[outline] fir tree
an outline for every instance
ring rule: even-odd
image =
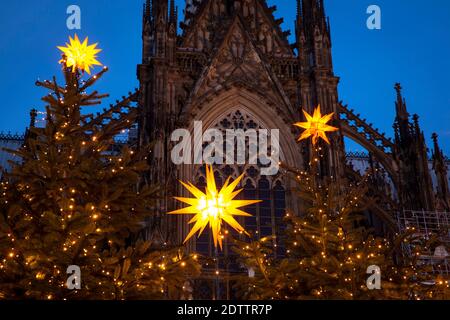
[[[115,137],[136,122],[137,109],[124,104],[118,104],[96,114],[82,114],[82,108],[99,104],[106,95],[87,91],[106,72],[107,68],[83,82],[84,73],[73,65],[70,69],[62,59],[65,85],[61,86],[55,80],[36,83],[51,92],[42,99],[46,102],[46,125],[42,128],[30,128],[25,144],[19,151],[10,151],[19,157],[20,161],[13,163],[11,172],[5,174],[1,185],[0,214],[0,299],[158,299],[183,296],[183,284],[199,272],[199,266],[193,256],[187,255],[182,248],[172,248],[147,242],[138,237],[146,218],[155,213],[155,200],[158,196],[158,185],[143,185],[140,178],[150,169],[146,158],[151,147],[142,146],[138,149],[125,146],[116,146]],[[81,268],[81,289],[69,290],[66,285],[69,275],[65,272],[71,264]]]
[[[297,194],[303,205],[301,212],[296,213],[288,212],[285,219],[287,226],[285,258],[274,259],[272,243],[266,238],[250,243],[236,241],[235,249],[242,264],[251,271],[249,276],[239,276],[236,287],[239,297],[246,299],[406,299],[449,298],[449,279],[437,277],[430,273],[429,267],[420,264],[420,253],[431,245],[431,238],[425,244],[416,237],[413,230],[405,234],[393,236],[393,241],[376,237],[366,225],[363,212],[370,204],[371,199],[367,195],[367,181],[369,174],[363,177],[359,183],[355,183],[319,178],[317,169],[313,164],[311,172],[302,172],[292,168],[286,168],[292,174],[297,186]],[[376,287],[376,283],[366,283],[372,272],[380,273],[381,287]],[[402,244],[411,244],[413,255],[402,257],[400,248]]]

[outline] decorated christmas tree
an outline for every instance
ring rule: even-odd
[[[300,212],[287,212],[285,219],[287,230],[285,243],[286,251],[283,259],[274,259],[272,243],[267,237],[251,243],[236,241],[235,249],[243,265],[249,270],[248,275],[238,277],[236,287],[239,296],[245,299],[404,299],[449,298],[449,279],[434,276],[428,266],[419,263],[421,252],[432,245],[433,240],[419,241],[413,229],[402,235],[396,234],[389,240],[374,236],[371,229],[367,227],[363,213],[373,200],[367,194],[370,171],[357,182],[337,181],[331,178],[321,176],[318,169],[321,156],[320,138],[329,143],[326,133],[336,129],[326,124],[331,119],[331,115],[322,117],[318,107],[313,116],[306,114],[307,122],[296,124],[307,130],[301,135],[300,140],[312,137],[312,155],[308,170],[303,171],[283,165],[284,170],[296,183],[296,193],[302,205]],[[412,251],[412,255],[404,255],[401,249],[402,244],[409,244]]]
[[[370,235],[362,222],[364,217],[359,214],[364,208],[363,203],[365,188],[363,183],[345,188],[330,181],[323,181],[318,185],[316,177],[305,172],[295,172],[298,190],[298,195],[303,202],[304,211],[299,214],[288,212],[284,220],[287,225],[285,258],[275,260],[272,254],[271,241],[264,239],[250,244],[238,243],[236,249],[244,264],[252,270],[253,277],[245,277],[246,286],[242,287],[243,281],[239,281],[241,294],[246,298],[255,299],[365,299],[373,293],[367,288],[366,281],[368,277],[366,271],[369,266],[385,266],[385,242]]]
[[[94,45],[88,45],[88,39],[82,42],[75,36],[66,47],[59,48],[65,53],[61,62],[65,83],[59,86],[56,80],[37,82],[38,86],[48,89],[50,93],[42,99],[46,104],[46,125],[42,128],[30,128],[24,147],[13,153],[21,159],[13,164],[11,171],[5,174],[1,183],[0,214],[0,299],[148,299],[179,298],[184,295],[184,283],[200,271],[195,256],[185,254],[184,249],[144,241],[139,235],[144,226],[143,221],[155,213],[155,201],[158,196],[158,186],[144,184],[140,178],[149,168],[147,157],[150,147],[142,146],[138,149],[116,143],[114,138],[124,130],[129,129],[136,120],[137,110],[129,105],[120,103],[94,115],[82,112],[83,107],[98,105],[105,96],[89,89],[108,71],[106,67],[91,77],[91,67],[101,64],[95,58],[100,50]]]

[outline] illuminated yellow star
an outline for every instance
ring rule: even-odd
[[[222,221],[226,222],[238,232],[245,232],[244,228],[237,222],[233,216],[252,216],[238,208],[260,202],[259,200],[233,200],[242,190],[233,191],[242,179],[244,175],[242,175],[231,183],[229,177],[219,192],[217,190],[212,166],[206,166],[206,176],[207,184],[205,193],[201,191],[191,183],[186,184],[180,180],[181,184],[196,198],[186,198],[176,197],[175,199],[191,206],[168,213],[171,214],[192,214],[196,215],[189,221],[189,225],[195,223],[193,227],[183,243],[185,243],[198,231],[200,236],[209,223],[212,232],[215,248],[218,244],[222,249],[222,232],[221,234]]]
[[[331,113],[322,117],[319,105],[315,110],[312,118],[307,112],[303,110],[303,112],[308,122],[299,122],[294,124],[294,125],[304,129],[306,129],[301,135],[298,140],[299,141],[306,139],[312,136],[312,142],[314,146],[317,144],[319,138],[321,138],[329,144],[331,143],[326,135],[326,132],[333,132],[338,130],[338,128],[326,124],[331,120],[334,113]]]
[[[90,68],[94,65],[103,65],[96,59],[98,54],[102,50],[96,48],[98,44],[88,45],[88,37],[81,43],[76,33],[73,40],[69,35],[70,44],[66,43],[66,47],[56,47],[64,53],[67,67],[72,67],[73,73],[77,69],[84,71],[91,75]],[[64,63],[64,60],[59,61]]]

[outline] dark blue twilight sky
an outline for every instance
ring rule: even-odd
[[[335,73],[341,77],[339,92],[342,100],[391,137],[395,95],[393,86],[396,81],[402,82],[410,113],[418,113],[427,138],[434,132],[438,133],[446,154],[450,155],[450,0],[325,0],[327,12],[331,19]],[[136,66],[141,57],[141,13],[143,0],[59,0],[21,1],[3,0],[0,12],[0,82],[1,106],[0,131],[22,132],[28,123],[28,111],[33,107],[44,110],[39,98],[47,92],[34,86],[35,79],[46,79],[56,75],[60,77],[58,61],[60,54],[55,46],[64,44],[68,36],[74,33],[66,28],[66,8],[71,4],[80,5],[82,12],[82,30],[78,32],[80,36],[89,36],[91,41],[99,42],[103,51],[100,55],[100,60],[111,69],[97,86],[98,90],[112,94],[110,100],[118,98],[137,87]],[[296,0],[269,0],[268,3],[278,5],[277,17],[285,17],[284,28],[293,30]],[[373,3],[382,8],[382,31],[371,31],[366,28],[366,8]],[[352,150],[362,150],[360,146],[350,145]],[[178,0],[178,5],[184,9],[184,1]]]

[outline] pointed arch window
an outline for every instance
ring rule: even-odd
[[[285,214],[286,204],[286,194],[283,179],[278,176],[261,176],[260,171],[261,165],[255,164],[234,165],[225,164],[221,165],[214,165],[217,188],[220,188],[227,177],[237,178],[240,174],[245,173],[245,175],[239,186],[243,190],[238,197],[242,199],[257,199],[263,202],[245,207],[244,210],[252,215],[252,217],[238,218],[239,223],[256,239],[269,236],[273,236],[274,251],[276,255],[282,255],[284,250],[283,240],[285,228],[283,218]],[[224,250],[220,252],[216,252],[214,248],[211,233],[206,228],[204,232],[197,240],[196,250],[201,254],[213,257],[217,255],[226,263],[220,263],[221,267],[229,271],[232,267],[232,252],[226,237],[224,243]],[[215,128],[221,129],[225,133],[225,129],[262,129],[261,124],[253,117],[242,110],[237,109],[216,122]],[[205,168],[203,166],[198,168],[195,175],[197,187],[202,189],[206,186],[205,175]],[[232,229],[227,230],[232,233],[234,237],[239,237],[244,240],[244,235],[237,235]],[[249,150],[249,142],[247,139],[246,144],[246,150]]]

